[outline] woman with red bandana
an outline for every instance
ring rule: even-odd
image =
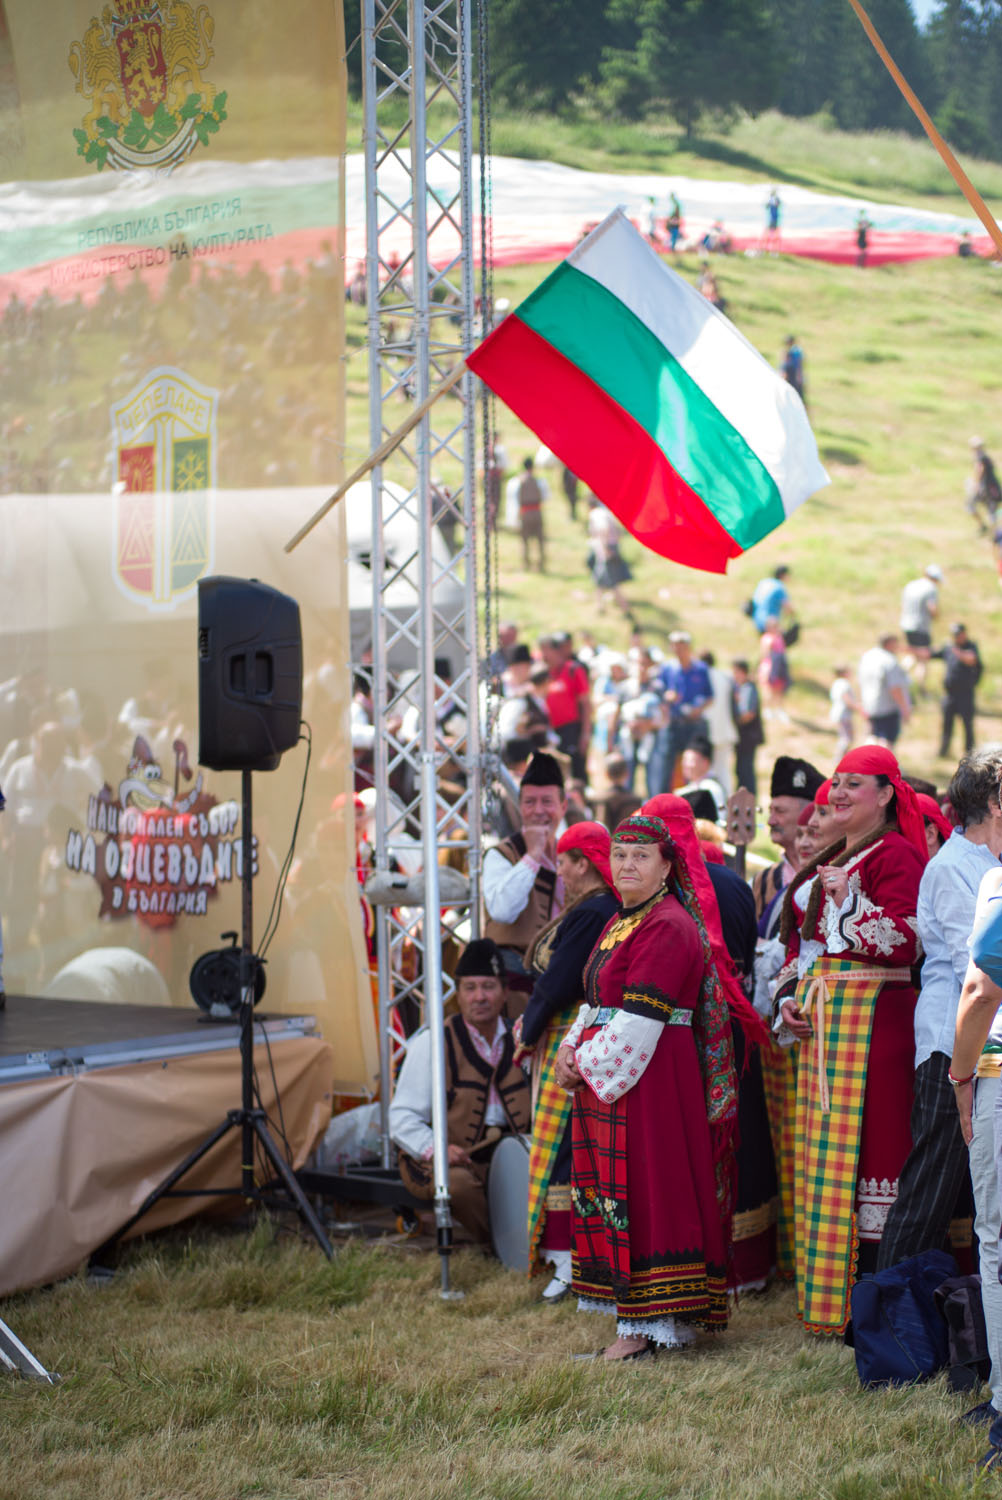
[[[891,750],[869,745],[849,752],[836,767],[829,794],[831,844],[789,886],[782,930],[788,942],[787,961],[777,987],[781,1018],[799,1042],[795,1137],[794,1230],[798,1313],[809,1330],[834,1334],[843,1332],[849,1317],[849,1294],[858,1269],[872,1269],[887,1213],[896,1193],[898,1176],[909,1151],[914,1065],[914,1013],[916,994],[911,972],[921,953],[916,920],[918,888],[927,855],[922,814]]]
[[[637,814],[617,825],[609,862],[622,905],[594,948],[585,973],[585,1005],[557,1053],[556,1081],[575,1095],[572,1168],[573,1284],[581,1310],[616,1314],[617,1338],[599,1356],[611,1361],[653,1356],[656,1346],[681,1348],[695,1337],[695,1328],[726,1328],[737,1096],[729,1017],[702,915],[686,863],[662,819]]]
[[[917,803],[923,818],[930,860],[949,839],[953,831],[953,827],[935,798],[925,793],[916,793]]]

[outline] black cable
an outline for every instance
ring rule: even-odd
[[[293,828],[289,848],[281,866],[271,907],[257,951],[257,959],[263,961],[276,932],[280,918],[286,885],[293,862],[300,823],[304,805],[306,788],[312,753],[312,731],[307,721],[302,720],[300,740],[305,740],[307,747],[300,797]]]
[[[283,1145],[287,1161],[291,1168],[293,1153],[286,1129],[281,1099],[269,1037],[263,1021],[258,1021],[266,1050],[278,1114],[277,1124],[266,1110],[260,1088],[256,1067],[253,1070],[253,1086],[258,1105],[264,1112],[268,1122],[279,1136]]]

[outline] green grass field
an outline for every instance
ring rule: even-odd
[[[692,1351],[633,1368],[574,1362],[570,1356],[599,1346],[612,1321],[538,1303],[538,1287],[467,1250],[454,1257],[452,1284],[467,1294],[459,1303],[439,1299],[437,1257],[402,1243],[344,1248],[329,1266],[312,1246],[272,1242],[267,1224],[251,1235],[173,1236],[131,1254],[118,1280],[100,1291],[80,1280],[5,1304],[4,1316],[34,1352],[65,1377],[56,1389],[0,1380],[3,1500],[355,1500],[574,1500],[585,1494],[605,1500],[718,1500],[930,1500],[971,1495],[972,1466],[985,1437],[956,1422],[966,1403],[939,1380],[922,1387],[871,1392],[860,1389],[849,1350],[799,1333],[789,1288],[743,1300],[726,1334],[702,1339]]]

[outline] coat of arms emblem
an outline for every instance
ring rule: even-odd
[[[88,25],[81,40],[71,45],[68,60],[79,93],[90,103],[80,128],[74,130],[78,154],[101,170],[106,165],[122,170],[144,166],[170,170],[186,158],[199,142],[205,146],[226,117],[226,92],[218,92],[201,72],[213,59],[214,22],[206,4],[195,8],[184,0],[112,0]]]
[[[190,593],[211,564],[212,500],[215,487],[215,442],[218,393],[179,369],[164,366],[155,370],[124,400],[112,406],[112,428],[117,476],[115,488],[115,582],[130,598],[144,601],[152,609],[170,607]]]

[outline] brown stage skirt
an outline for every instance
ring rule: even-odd
[[[600,1102],[586,1085],[576,1092],[573,1120],[572,1210],[573,1244],[572,1288],[580,1297],[605,1304],[623,1320],[654,1322],[667,1316],[696,1327],[723,1330],[728,1318],[725,1243],[716,1196],[703,1083],[691,1026],[665,1025],[652,1058],[638,1083],[612,1105]],[[599,1028],[586,1028],[581,1041],[588,1041]]]

